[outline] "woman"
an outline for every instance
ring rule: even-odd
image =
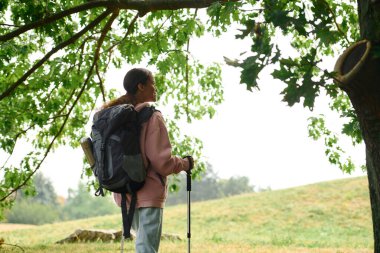
[[[136,253],[151,253],[158,252],[162,227],[163,208],[167,195],[167,176],[174,173],[191,170],[193,163],[192,157],[182,158],[171,155],[171,145],[168,137],[168,133],[161,113],[157,110],[147,122],[142,125],[140,140],[140,147],[145,166],[147,169],[147,177],[144,186],[137,193],[137,203],[132,226],[137,233],[136,244]],[[149,70],[141,68],[134,68],[126,73],[123,84],[127,94],[104,105],[102,109],[119,104],[128,103],[134,105],[136,110],[138,111],[156,101],[156,90],[154,78],[152,74]],[[121,194],[114,194],[115,201],[120,207],[121,199]],[[127,196],[129,203],[131,196]]]

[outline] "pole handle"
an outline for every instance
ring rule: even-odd
[[[186,177],[187,179],[187,191],[191,191],[191,173],[187,173]]]
[[[186,157],[182,157],[188,159],[189,164],[189,168],[186,172],[187,178],[187,191],[191,191],[191,170],[193,169],[194,165],[193,158],[190,156],[184,156]]]

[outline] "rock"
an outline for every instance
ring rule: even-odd
[[[101,241],[105,242],[116,241],[121,239],[121,231],[109,230],[103,230],[81,229],[77,229],[77,230],[66,238],[57,242],[55,242],[60,244],[63,243],[87,242]],[[135,233],[131,229],[131,233],[132,239],[135,237]]]
[[[179,241],[182,241],[182,238],[178,235],[171,234],[167,234],[163,233],[161,236],[161,240]]]
[[[66,238],[56,242],[56,243],[60,244],[65,243],[88,242],[102,241],[103,242],[120,241],[121,239],[122,231],[108,230],[103,230],[81,229],[77,229],[77,230]],[[160,235],[162,240],[181,241],[182,239],[179,235],[167,234],[163,233],[165,234]],[[131,230],[131,240],[134,240],[136,237],[136,233],[132,228]]]

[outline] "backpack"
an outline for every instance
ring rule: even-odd
[[[123,224],[123,234],[124,238],[130,238],[130,231],[137,198],[137,191],[143,187],[147,173],[141,154],[139,141],[140,137],[140,132],[142,123],[147,122],[152,115],[156,110],[152,105],[144,108],[138,113],[132,104],[123,104],[110,107],[98,112],[94,115],[91,136],[93,160],[92,166],[92,170],[99,183],[99,187],[95,194],[97,196],[104,195],[103,189],[116,193],[120,193],[122,198],[121,203],[121,208]],[[129,211],[127,213],[126,202],[126,192],[132,195]]]

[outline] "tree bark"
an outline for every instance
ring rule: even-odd
[[[358,14],[359,18],[360,34],[362,39],[367,39],[373,41],[380,41],[380,0],[358,0]]]
[[[351,94],[349,95],[358,117],[366,148],[366,162],[368,179],[370,200],[371,206],[373,227],[374,245],[374,253],[380,253],[380,137],[380,95],[379,91],[371,93],[371,89],[363,87],[362,89],[368,91],[361,95]],[[378,68],[380,63],[377,63]],[[380,73],[380,70],[376,73]]]
[[[379,148],[370,150],[367,148],[366,152],[367,158],[367,168],[369,187],[372,216],[373,225],[374,241],[374,252],[376,253],[380,252],[380,208],[379,185],[379,169],[378,169],[380,165],[379,160]]]
[[[338,60],[335,69],[337,73],[337,79],[340,86],[348,95],[357,115],[360,125],[361,130],[366,147],[366,162],[373,224],[374,246],[374,253],[380,253],[380,159],[380,67],[380,58],[374,57],[373,51],[373,43],[364,40],[356,43],[345,51]]]
[[[368,61],[363,72],[363,79],[364,87],[361,89],[363,93],[362,98],[352,98],[351,101],[358,114],[363,136],[366,146],[366,161],[368,177],[372,216],[374,239],[374,253],[380,253],[380,164],[380,78],[380,60],[377,55],[377,59],[373,54],[373,50],[369,50]],[[375,46],[379,47],[380,37],[380,0],[358,0],[358,12],[361,38],[371,41]],[[367,74],[372,75],[369,79]]]

